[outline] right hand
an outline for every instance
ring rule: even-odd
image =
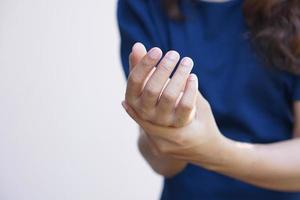
[[[195,115],[195,107],[198,90],[198,84],[196,75],[190,74],[193,67],[193,60],[185,56],[179,63],[180,57],[176,51],[169,51],[162,59],[162,51],[156,47],[147,52],[144,46],[140,43],[136,43],[133,47],[132,51],[129,57],[130,67],[130,73],[129,75],[125,98],[127,104],[136,111],[140,118],[147,121],[160,126],[176,127],[176,128],[185,126],[191,122]],[[169,78],[178,63],[178,67],[171,79]]]
[[[157,146],[164,141],[159,138],[151,136],[145,132],[142,128],[140,128],[139,149],[142,151],[148,149],[158,160],[159,164],[151,165],[154,169],[155,167],[152,166],[159,166],[157,171],[161,174],[169,177],[174,175],[178,173],[184,169],[188,162],[182,160],[178,160],[164,155]],[[147,52],[144,46],[140,43],[136,43],[133,47],[131,53],[129,57],[130,71],[130,75],[129,80],[133,81],[132,80],[133,76],[131,72],[134,70],[140,76],[137,76],[139,85],[137,87],[141,93],[150,77],[153,75],[155,70],[157,70],[156,65],[160,59],[161,55],[155,60],[156,64],[155,65],[145,66],[147,57]],[[162,84],[160,86],[162,90],[165,88],[166,84],[170,82],[170,74],[173,70],[177,63],[179,58],[168,63],[170,71],[169,71],[162,77],[156,77],[161,80],[151,81]],[[189,123],[189,121],[192,116],[192,110],[187,110],[185,114],[181,118],[181,120],[174,121],[173,126],[179,127]],[[141,96],[130,96],[127,89],[126,96],[126,100],[132,106],[138,111],[140,110],[138,97]],[[171,125],[169,124],[164,124],[158,119],[148,118],[149,122],[164,125]],[[187,78],[182,79],[181,88],[183,90],[186,84]],[[192,68],[191,66],[188,71],[184,74],[186,78]],[[142,73],[143,69],[148,69],[148,73]],[[172,53],[178,54],[176,51]],[[161,68],[161,72],[165,68]],[[159,49],[160,53],[162,51]]]

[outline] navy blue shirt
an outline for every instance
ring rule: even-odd
[[[128,75],[128,56],[134,43],[138,41],[144,43],[148,49],[157,45],[165,51],[172,49],[178,51],[182,56],[190,56],[194,61],[195,65],[193,72],[199,77],[199,89],[210,104],[219,128],[226,137],[236,140],[252,143],[270,143],[290,139],[292,135],[293,119],[292,106],[293,102],[300,99],[300,78],[294,75],[268,67],[262,62],[260,57],[251,45],[247,28],[242,12],[243,0],[233,0],[221,3],[183,0],[181,7],[187,20],[181,22],[171,21],[165,14],[159,0],[118,0],[118,19],[121,37],[121,55],[123,67],[127,77]],[[161,200],[194,200],[202,199],[217,200],[221,199],[290,200],[300,199],[300,193],[290,193],[278,192],[259,188],[225,176],[206,170],[200,167],[189,164],[183,171],[174,177],[165,180]]]

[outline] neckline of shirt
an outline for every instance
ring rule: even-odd
[[[221,1],[217,1],[201,0],[196,0],[197,3],[208,6],[217,6],[215,7],[224,6],[229,6],[233,5],[238,2],[243,1],[241,0],[231,0]]]

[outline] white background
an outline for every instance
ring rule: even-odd
[[[125,86],[125,81],[119,59],[119,41],[115,15],[116,1],[89,0],[0,0],[0,200],[7,200],[152,200],[158,198],[161,188],[161,178],[154,174],[139,154],[136,146],[137,132],[137,127],[127,116],[120,106]]]

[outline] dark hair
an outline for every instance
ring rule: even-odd
[[[243,7],[243,11],[246,22],[249,28],[249,32],[253,42],[264,59],[270,66],[296,74],[300,74],[300,0],[244,0]],[[180,4],[181,0],[162,0],[165,10],[170,18],[176,20],[184,20],[184,17],[180,9]]]

